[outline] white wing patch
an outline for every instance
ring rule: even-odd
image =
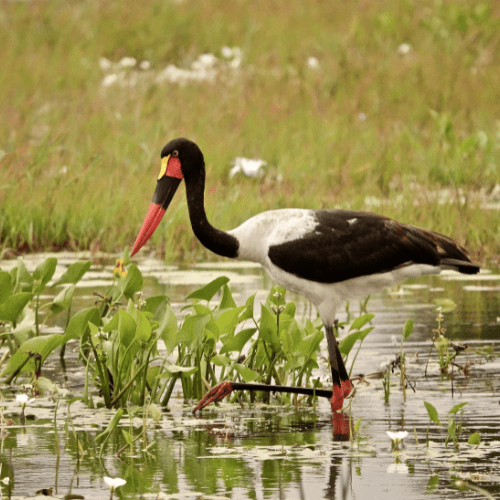
[[[305,235],[314,231],[317,224],[313,211],[304,209],[284,209],[264,212],[249,219],[238,227],[228,232],[236,237],[240,243],[238,259],[250,260],[265,265],[269,247],[273,245],[278,245],[289,241],[293,241],[299,239]]]

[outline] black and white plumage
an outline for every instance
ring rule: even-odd
[[[204,207],[205,167],[203,155],[196,144],[186,139],[174,139],[162,149],[162,168],[151,204],[132,251],[132,256],[145,244],[160,222],[181,180],[185,180],[189,215],[194,233],[203,245],[215,253],[227,257],[258,262],[276,283],[309,299],[316,307],[325,325],[333,380],[332,409],[340,409],[344,397],[351,389],[346,370],[333,332],[337,309],[343,301],[362,297],[411,277],[440,273],[442,269],[453,269],[461,273],[472,274],[479,272],[479,266],[472,263],[466,250],[447,237],[431,231],[400,223],[383,216],[359,211],[294,209],[271,210],[254,216],[236,228],[227,232],[216,229],[208,221]],[[213,389],[207,403],[221,399]],[[229,391],[225,385],[224,396]]]
[[[470,262],[465,249],[443,235],[400,223],[386,217],[366,212],[330,210],[283,209],[259,214],[228,233],[236,237],[240,245],[236,258],[259,262],[274,281],[286,288],[307,297],[317,308],[324,322],[331,325],[335,319],[336,310],[345,300],[365,297],[374,292],[405,280],[427,274],[438,274],[443,269],[453,269],[463,273],[478,273],[479,267]]]

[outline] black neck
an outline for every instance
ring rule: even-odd
[[[207,218],[204,205],[205,174],[204,170],[197,172],[195,176],[185,177],[187,201],[190,219],[193,231],[201,243],[209,250],[219,255],[232,258],[236,258],[238,254],[239,243],[235,237],[225,232],[215,228],[210,224]]]

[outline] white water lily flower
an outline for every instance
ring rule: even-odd
[[[231,179],[236,173],[241,172],[246,176],[256,178],[260,176],[263,172],[263,167],[267,165],[266,161],[259,159],[252,159],[237,157],[234,161],[234,167],[230,170],[229,175]]]
[[[395,432],[387,431],[388,436],[392,439],[391,440],[397,443],[400,441],[402,441],[408,434],[408,432],[406,431],[401,431]]]
[[[109,478],[111,477],[104,476],[104,480],[108,486],[111,491],[112,491],[116,488],[126,484],[126,480],[116,477],[118,478]]]
[[[18,394],[20,395],[16,395],[16,401],[20,404],[23,409],[25,408],[27,404],[30,404],[34,402],[36,400],[33,398],[30,399],[27,394]]]

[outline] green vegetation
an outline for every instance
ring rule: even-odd
[[[483,0],[450,2],[385,0],[369,4],[317,2],[212,1],[208,2],[148,0],[137,4],[79,0],[72,2],[3,2],[0,6],[2,61],[0,80],[0,253],[64,248],[118,251],[133,241],[153,191],[161,146],[178,135],[195,139],[205,154],[208,172],[207,212],[215,225],[230,229],[257,212],[278,207],[337,207],[372,210],[452,236],[479,255],[498,253],[500,211],[482,206],[500,177],[498,92],[500,19],[493,3]],[[171,260],[208,258],[208,253],[193,241],[183,196],[176,197],[162,230],[153,237],[152,244]],[[204,80],[173,83],[162,71],[169,65],[188,71],[207,52],[219,58]],[[229,165],[237,156],[258,157],[268,162],[263,178],[228,177]],[[223,46],[241,48],[241,60],[222,55]],[[135,57],[137,65],[126,68],[118,64],[123,57]]]
[[[464,429],[461,419],[458,424],[454,417],[460,410],[460,417],[462,417],[464,411],[463,409],[469,402],[463,402],[453,406],[448,412],[448,424],[447,433],[445,439],[445,448],[451,440],[455,449],[458,450],[460,442],[459,440],[460,434]],[[430,421],[438,426],[442,425],[439,419],[438,413],[435,407],[431,404],[425,401],[424,404],[428,413]],[[481,439],[479,432],[474,432],[469,437],[467,443],[470,445],[475,445],[479,446]],[[428,438],[429,434],[430,422],[427,431],[427,447],[429,446],[429,442]]]
[[[64,289],[52,300],[40,306],[40,296],[55,273],[57,258],[48,258],[30,275],[20,257],[17,265],[10,273],[0,270],[0,281],[3,290],[0,296],[0,347],[7,345],[10,356],[1,373],[9,384],[23,374],[28,374],[36,392],[56,389],[50,381],[41,376],[42,366],[49,355],[58,347],[63,358],[67,342],[78,340],[81,359],[86,369],[86,381],[83,400],[90,407],[94,407],[92,385],[97,387],[107,408],[144,407],[148,404],[167,406],[173,392],[176,381],[180,379],[184,400],[199,400],[207,390],[223,380],[254,382],[283,385],[322,387],[320,380],[313,377],[313,370],[319,367],[317,357],[323,335],[321,319],[301,323],[295,319],[296,305],[285,301],[286,290],[277,286],[272,288],[257,320],[254,314],[254,294],[240,307],[234,301],[226,277],[219,277],[186,297],[191,303],[184,308],[190,310],[180,325],[166,295],[156,296],[142,300],[140,292],[143,284],[142,274],[134,264],[119,262],[114,270],[116,278],[106,295],[98,300],[96,306],[80,310],[71,316],[71,306],[75,285],[90,267],[91,261],[76,262],[55,282]],[[373,327],[362,329],[374,316],[367,314],[355,320],[340,345],[341,352],[347,357],[358,340],[361,344]],[[67,315],[64,334],[40,335],[39,313],[42,307],[46,313],[45,320],[62,313]],[[214,307],[211,302],[217,293],[220,299]],[[223,345],[217,353],[216,346],[219,342]],[[282,398],[289,402],[289,394]],[[147,411],[154,412],[150,405]],[[270,398],[265,394],[259,398]]]
[[[29,273],[21,257],[9,272],[0,270],[0,347],[7,352],[0,361],[6,383],[1,411],[5,450],[20,450],[22,445],[9,434],[40,431],[55,455],[68,454],[76,465],[75,471],[97,470],[112,491],[120,486],[131,495],[167,484],[178,475],[169,472],[164,479],[147,473],[168,463],[168,469],[193,471],[193,459],[199,463],[193,486],[203,478],[203,488],[208,488],[205,477],[213,477],[226,469],[228,478],[248,476],[240,467],[246,460],[217,460],[216,454],[238,458],[307,463],[330,463],[332,456],[382,460],[393,457],[386,472],[408,473],[421,467],[431,475],[427,491],[435,489],[440,481],[493,498],[488,492],[473,482],[495,482],[488,466],[498,449],[498,441],[483,423],[482,409],[474,422],[469,416],[476,404],[467,406],[469,412],[464,419],[465,400],[447,410],[448,426],[442,425],[436,407],[424,400],[429,418],[426,435],[418,414],[419,395],[405,400],[405,413],[382,419],[372,417],[388,409],[388,388],[384,404],[380,385],[369,389],[363,375],[358,376],[356,402],[345,412],[326,416],[312,406],[312,398],[294,399],[285,394],[271,406],[253,407],[252,401],[266,401],[267,394],[233,394],[233,400],[246,400],[242,418],[229,418],[231,411],[193,419],[190,410],[206,389],[225,379],[319,387],[323,386],[314,369],[321,363],[318,347],[323,338],[320,320],[298,320],[295,303],[287,301],[285,289],[274,286],[256,314],[255,294],[239,307],[234,301],[226,277],[219,277],[187,296],[182,318],[172,310],[168,296],[142,297],[143,277],[134,263],[119,261],[114,271],[115,280],[93,306],[76,312],[75,287],[89,269],[91,261],[75,262],[54,282],[57,260],[51,256]],[[63,358],[67,342],[80,353],[78,360],[85,367],[85,386],[74,386],[75,392],[63,395],[64,387],[42,376],[58,347]],[[345,357],[355,354],[348,365],[350,374],[364,339],[372,330],[373,314],[365,314],[353,320],[339,347]],[[408,357],[403,346],[413,331],[412,321],[406,321],[396,359],[387,369],[400,368],[400,399],[404,401]],[[1,484],[9,494],[14,470],[23,470],[18,458],[0,469]],[[389,423],[391,447],[373,439],[374,425],[383,429]],[[64,318],[63,332],[43,334],[54,315]],[[466,472],[465,466],[476,472],[477,464],[483,462],[486,472],[481,479]],[[119,463],[119,477],[109,478],[107,469]],[[324,425],[331,426],[332,441],[325,440]],[[49,284],[58,284],[61,292],[47,291]],[[447,356],[444,344],[439,351],[438,361]],[[444,335],[443,320],[438,316],[438,330]],[[405,429],[414,427],[414,444]],[[53,428],[54,440],[47,436],[47,424]],[[445,477],[438,477],[445,461]],[[82,484],[70,482],[69,491]],[[19,420],[21,426],[8,427]],[[441,379],[448,375],[441,369]]]

